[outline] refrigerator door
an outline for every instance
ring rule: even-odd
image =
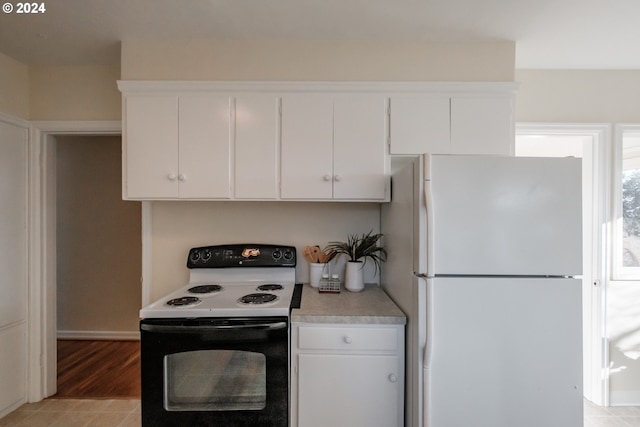
[[[424,369],[425,387],[425,427],[581,427],[583,423],[581,321],[581,281],[576,279],[544,278],[436,278],[427,280],[429,300],[427,318],[428,330]]]
[[[580,275],[582,270],[581,177],[581,160],[574,158],[543,158],[425,155],[425,200],[428,222],[427,250],[428,254],[427,275],[516,275],[571,276]]]

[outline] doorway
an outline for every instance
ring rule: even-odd
[[[57,135],[48,143],[55,144],[56,170],[56,285],[57,351],[57,397],[88,398],[139,397],[139,349],[138,338],[138,312],[141,305],[140,280],[141,274],[140,203],[123,201],[121,195],[121,137],[116,136]],[[132,389],[138,383],[138,390]]]
[[[607,125],[518,124],[516,128],[515,156],[576,157],[582,158],[583,170],[583,321],[583,374],[584,395],[586,399],[598,405],[608,406],[608,379],[605,374],[608,357],[605,345],[605,314],[604,310],[605,298],[605,252],[607,212],[605,208],[607,197],[608,143],[610,131]]]
[[[35,402],[56,393],[57,377],[57,335],[58,331],[57,292],[58,269],[57,218],[57,196],[58,166],[57,151],[59,139],[72,137],[96,137],[109,136],[121,139],[121,121],[89,121],[85,122],[32,122],[29,152],[31,192],[30,200],[33,216],[30,222],[31,233],[29,250],[30,296],[29,304],[28,401]],[[76,261],[76,253],[72,255],[72,265],[92,265],[98,272],[102,268],[110,268],[116,276],[122,270],[119,257],[120,250],[112,248],[107,258],[101,245],[89,246],[85,243],[78,252],[88,257]],[[99,335],[100,340],[111,338],[114,332],[121,333],[120,327],[100,326],[91,319],[67,330],[75,338],[88,338],[80,336],[88,331],[92,336]],[[131,239],[137,258],[129,261],[139,269],[141,264],[140,229],[141,218],[138,212],[134,221],[137,225],[137,230],[129,229],[128,235]],[[126,203],[121,201],[120,145],[114,143],[113,150],[118,152],[116,162],[111,164],[110,173],[116,176],[114,203]],[[127,284],[137,300],[140,298],[140,273]],[[92,175],[100,175],[98,167],[87,167],[88,177],[75,179],[88,182]],[[84,280],[90,291],[100,286],[87,275]],[[76,198],[88,208],[100,205],[86,201],[88,196]],[[95,305],[95,292],[81,295]],[[92,193],[105,193],[101,189],[88,185]],[[113,214],[116,210],[102,206],[101,211]],[[98,154],[97,162],[104,160]],[[112,311],[107,317],[116,317]]]
[[[141,305],[140,280],[141,275],[140,202],[122,201],[121,192],[121,138],[117,136],[61,136],[54,137],[56,152],[56,229],[57,337],[69,339],[137,339],[138,311]]]

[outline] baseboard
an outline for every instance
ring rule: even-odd
[[[139,331],[71,331],[57,330],[57,339],[90,340],[140,340],[140,335]]]
[[[610,406],[640,406],[640,391],[636,390],[624,391],[618,391],[612,390],[610,393]]]

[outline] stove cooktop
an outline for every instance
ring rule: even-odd
[[[188,284],[140,310],[140,318],[174,318],[288,316],[295,287],[296,248],[291,246],[260,244],[235,244],[192,248],[189,252],[187,262],[189,273]]]
[[[140,318],[179,318],[243,316],[247,317],[266,316],[288,316],[295,285],[294,283],[282,283],[242,282],[240,283],[218,283],[214,284],[192,283],[162,298],[150,305],[143,308],[140,312]],[[209,288],[214,289],[210,292],[205,292]]]

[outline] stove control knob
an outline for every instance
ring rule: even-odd
[[[273,259],[277,261],[278,260],[282,257],[282,252],[279,250],[274,250],[272,254]]]
[[[285,260],[292,260],[294,256],[293,252],[289,250],[285,250],[284,255],[283,255]]]
[[[207,249],[203,251],[202,258],[203,261],[206,262],[211,259],[212,255],[211,251]]]
[[[196,262],[200,259],[200,253],[197,251],[192,251],[190,257],[191,261],[195,263]]]

